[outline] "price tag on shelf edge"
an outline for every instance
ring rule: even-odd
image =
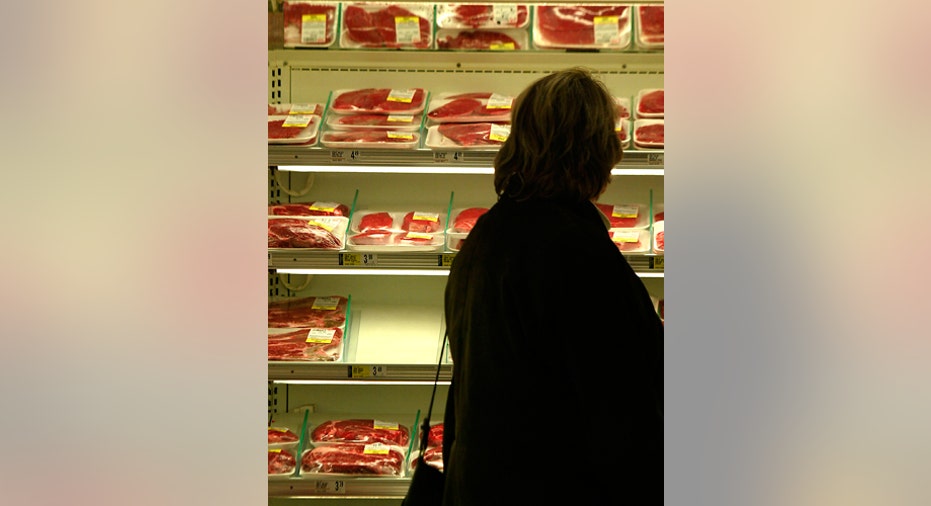
[[[655,269],[663,269],[664,271],[664,257],[662,254],[661,256],[657,256],[653,257],[653,263],[652,268]]]
[[[647,156],[647,163],[651,166],[664,165],[664,153],[649,153]]]
[[[450,267],[452,264],[454,257],[455,259],[455,254],[441,254],[440,259],[439,266],[444,267]]]
[[[354,379],[375,378],[383,377],[387,375],[387,367],[382,365],[353,365],[349,367],[349,377]]]
[[[345,482],[342,480],[316,480],[314,486],[315,493],[322,494],[345,494]]]
[[[449,152],[445,151],[435,151],[433,154],[433,161],[436,163],[444,163],[463,162],[465,161],[464,152],[460,151],[453,151]]]
[[[373,266],[377,265],[377,256],[373,253],[357,253],[348,252],[340,254],[340,265],[349,266]]]

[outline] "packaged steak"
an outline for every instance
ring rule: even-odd
[[[327,117],[326,124],[329,130],[341,131],[365,129],[372,130],[406,131],[419,131],[423,122],[423,113],[405,114],[362,113],[360,114],[332,114]]]
[[[417,3],[362,2],[358,3],[347,2],[342,4],[340,47],[349,49],[364,48],[432,49],[434,16],[433,4]]]
[[[596,207],[607,217],[611,228],[644,229],[649,226],[649,214],[645,205],[637,203],[624,203],[620,204],[604,203],[596,203]]]
[[[430,123],[467,123],[490,122],[509,122],[513,103],[514,97],[502,94],[482,92],[464,92],[460,93],[442,93],[432,97],[426,114]]]
[[[617,102],[618,116],[619,120],[625,120],[631,118],[631,101],[630,97],[624,96],[616,96],[614,97],[616,104]]]
[[[529,23],[529,7],[525,4],[477,4],[449,3],[436,5],[436,23],[439,28],[451,29],[526,28]]]
[[[357,233],[373,231],[399,232],[440,233],[445,230],[445,221],[443,215],[435,210],[423,209],[408,211],[362,210],[355,212],[349,229]]]
[[[301,469],[303,473],[362,475],[400,476],[403,475],[404,455],[398,447],[377,443],[371,444],[342,444],[322,445],[306,451],[303,455]]]
[[[268,328],[268,361],[293,361],[326,362],[339,361],[343,355],[344,345],[344,327],[313,327],[309,328]]]
[[[299,0],[286,0],[282,3],[284,48],[307,47],[329,47],[336,41],[336,28],[339,2],[334,2]]]
[[[327,148],[370,149],[416,149],[420,142],[420,133],[416,131],[356,129],[349,131],[328,131],[321,136],[320,143]]]
[[[657,5],[638,5],[634,10],[635,21],[636,43],[638,47],[645,49],[660,49],[664,48],[664,5],[661,4]]]
[[[629,4],[580,5],[572,4],[547,4],[534,6],[533,27],[533,46],[539,49],[590,49],[623,50],[631,45],[631,9]]]
[[[658,89],[644,89],[639,91],[635,101],[635,113],[637,119],[647,118],[656,119],[660,119],[664,118],[664,89],[660,88]]]
[[[343,216],[348,217],[350,213],[348,206],[344,204],[336,202],[320,201],[313,201],[304,203],[289,203],[273,204],[268,206],[268,216]]]
[[[446,247],[449,251],[457,252],[461,249],[464,242],[468,235],[468,233],[458,232],[447,232]]]
[[[367,444],[378,443],[406,449],[410,440],[410,431],[408,427],[396,422],[367,418],[354,418],[350,419],[343,419],[327,420],[314,427],[311,433],[310,441],[316,445],[340,443]]]
[[[325,296],[314,296],[292,297],[268,301],[268,328],[340,328],[344,327],[348,317],[349,307],[349,298],[341,295],[329,295]]]
[[[478,123],[443,123],[428,127],[424,145],[428,148],[436,150],[498,150],[510,134],[510,123],[498,123],[480,122]]]
[[[438,29],[436,35],[436,48],[442,50],[467,50],[512,51],[529,49],[529,35],[526,30],[512,29]]]
[[[350,235],[347,241],[347,246],[349,250],[374,252],[385,251],[426,252],[440,250],[444,244],[444,237],[442,233],[398,232],[393,232],[381,230],[369,230],[356,234]]]
[[[268,216],[268,248],[283,248],[320,249],[337,250],[343,248],[349,218],[344,216],[318,216],[302,217],[280,216]]]
[[[651,148],[664,148],[664,119],[638,119],[634,121],[633,132],[633,143],[636,148],[650,149]]]
[[[358,89],[342,89],[333,91],[329,110],[334,113],[343,114],[416,114],[423,112],[426,101],[426,91],[422,88],[360,88]]]
[[[619,120],[617,123],[616,130],[621,143],[623,149],[627,149],[631,143],[630,128],[631,122],[628,120]]]
[[[451,212],[452,220],[450,231],[460,233],[467,233],[471,231],[479,217],[486,213],[489,209],[486,207],[471,207],[455,209]]]
[[[316,143],[320,122],[320,116],[314,115],[289,114],[285,115],[276,115],[268,116],[268,144],[289,144],[312,145]]]
[[[653,228],[653,252],[660,254],[664,253],[664,220],[661,220],[654,223]]]
[[[268,103],[268,116],[277,116],[294,114],[303,115],[314,115],[322,117],[324,109],[324,105],[319,103],[284,103],[274,104]]]
[[[268,445],[271,447],[279,447],[285,445],[295,445],[299,441],[299,437],[295,430],[285,426],[278,426],[274,427],[270,426],[267,428],[268,436]]]
[[[276,476],[287,476],[292,475],[296,467],[296,459],[294,454],[291,450],[280,448],[268,448],[268,473],[269,477]]]
[[[614,243],[622,253],[645,253],[650,251],[650,231],[641,229],[613,228],[609,230],[609,235]]]

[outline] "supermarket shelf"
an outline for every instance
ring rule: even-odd
[[[374,275],[396,274],[413,275],[446,275],[456,253],[448,252],[422,253],[395,253],[391,252],[371,253],[328,251],[317,251],[306,249],[268,249],[268,268],[282,273],[303,274],[351,274]],[[664,277],[664,255],[655,255],[632,254],[625,257],[634,270],[643,277]]]
[[[428,149],[405,150],[391,149],[332,149],[319,146],[268,145],[268,166],[276,166],[280,170],[303,172],[343,172],[404,173],[491,174],[496,151],[439,151]],[[664,150],[625,150],[623,159],[612,172],[616,175],[664,175]]]
[[[352,364],[339,362],[328,363],[316,362],[268,362],[268,381],[287,383],[322,384],[415,384],[432,385],[436,374],[437,364],[367,364],[356,363]],[[452,376],[452,364],[441,365],[439,380],[440,384],[448,384]]]
[[[311,477],[268,478],[268,497],[287,497],[300,498],[309,497],[382,498],[403,498],[410,485],[411,479],[406,477],[361,477],[340,476],[324,478]]]

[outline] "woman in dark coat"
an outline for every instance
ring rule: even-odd
[[[510,134],[495,158],[494,184],[499,200],[477,222],[453,262],[446,287],[445,310],[453,364],[453,376],[445,408],[443,454],[446,479],[444,506],[662,504],[662,373],[663,326],[652,305],[648,292],[609,236],[606,219],[593,204],[611,181],[611,169],[621,160],[622,150],[615,130],[617,109],[609,91],[585,69],[575,68],[549,74],[530,85],[515,100]]]

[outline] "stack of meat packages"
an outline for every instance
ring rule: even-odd
[[[425,147],[436,150],[498,150],[510,133],[511,108],[513,104],[514,96],[488,91],[442,92],[432,97],[426,116],[428,125]]]
[[[664,145],[664,88],[641,89],[635,99],[634,111],[635,115],[633,137],[634,146],[639,149],[662,149]]]
[[[350,228],[350,235],[348,239],[348,248],[352,250],[365,251],[404,251],[409,252],[438,251],[442,249],[445,241],[445,222],[443,214],[434,209],[420,209],[393,211],[374,209],[372,210],[360,210],[354,213]]]
[[[268,144],[285,144],[307,146],[312,146],[316,143],[323,112],[323,105],[315,103],[307,104],[268,104]]]
[[[349,298],[341,295],[296,297],[278,300],[270,300],[268,304],[268,361],[337,361],[341,359],[344,351],[349,309]]]
[[[653,252],[657,254],[664,254],[664,208],[663,204],[659,204],[654,214],[653,233]]]
[[[433,49],[434,4],[422,3],[359,2],[342,3],[340,47],[346,49],[409,49],[416,50]]]
[[[436,48],[444,50],[480,50],[509,51],[529,49],[529,7],[525,4],[436,4],[436,15],[437,30],[436,37]]]
[[[283,40],[285,48],[298,48],[303,47],[318,48],[332,46],[336,39],[336,25],[338,17],[339,3],[314,0],[285,0],[282,5],[283,23]]]
[[[428,93],[424,88],[385,88],[335,89],[331,94],[331,100],[326,122],[326,130],[322,136],[321,142],[325,147],[350,149],[365,148],[388,149],[417,149],[420,144],[424,110]]]
[[[605,216],[609,223],[609,234],[620,251],[626,254],[649,253],[651,247],[650,242],[650,220],[649,211],[645,205],[637,203],[626,203],[616,204],[599,202],[595,205]]]
[[[296,461],[297,447],[299,443],[300,423],[295,420],[272,420],[268,427],[268,477],[285,477],[293,475],[296,467]]]
[[[536,49],[602,50],[621,51],[629,48],[631,44],[631,4],[611,4],[595,5],[559,4],[534,4],[533,29],[533,44]]]
[[[337,474],[377,476],[403,476],[406,458],[411,439],[410,428],[396,422],[362,418],[328,420],[316,426],[311,432],[310,443],[313,447],[302,454],[301,469],[302,474]]]
[[[346,231],[349,223],[349,208],[344,204],[333,202],[314,201],[305,203],[276,204],[268,206],[268,248],[292,248],[338,250],[344,248]]]
[[[442,422],[431,425],[428,434],[427,446],[424,452],[423,457],[425,463],[442,471],[444,468],[442,447],[443,441],[444,427]],[[411,473],[417,462],[415,458],[411,458]]]

